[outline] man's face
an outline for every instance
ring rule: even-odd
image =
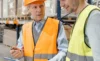
[[[44,18],[45,12],[45,4],[44,3],[42,4],[30,4],[29,8],[32,16],[33,18],[36,22],[40,21]]]
[[[75,12],[77,9],[79,4],[79,0],[60,0],[60,6],[64,8],[65,8],[65,9],[68,13],[73,12]]]

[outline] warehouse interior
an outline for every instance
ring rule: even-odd
[[[0,52],[1,52],[0,55],[0,61],[10,61],[11,56],[12,57],[10,54],[10,52],[9,52],[12,46],[16,46],[18,43],[18,41],[17,41],[20,35],[20,32],[22,28],[23,24],[27,23],[28,22],[32,21],[32,19],[30,13],[29,14],[28,10],[26,6],[24,6],[24,0],[0,0],[0,49],[1,47]],[[60,1],[58,0],[46,0],[45,5],[46,9],[45,7],[45,14],[46,12],[45,16],[50,17],[57,19],[63,23],[64,29],[66,33],[67,36],[66,36],[68,40],[70,39],[70,35],[75,22],[76,22],[77,17],[78,16],[72,13],[70,14],[65,11],[67,10],[64,10],[64,9],[60,7]],[[88,3],[100,7],[100,0],[87,0]],[[20,60],[20,61],[24,61],[22,60],[24,59]],[[17,61],[16,58],[15,60]],[[67,14],[69,15],[66,15]],[[9,59],[6,59],[7,58]]]

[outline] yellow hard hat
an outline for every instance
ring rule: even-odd
[[[35,4],[39,3],[38,4],[44,3],[45,0],[24,0],[24,5],[26,6],[32,3]]]

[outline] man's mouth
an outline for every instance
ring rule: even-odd
[[[39,14],[36,16],[41,16],[43,14]]]
[[[64,8],[66,9],[67,11],[69,7],[70,6],[68,6]]]

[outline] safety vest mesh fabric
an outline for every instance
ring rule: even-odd
[[[32,29],[32,23],[34,22],[25,23],[27,24],[23,25],[22,30],[23,39],[24,51],[25,61],[47,61],[52,58],[58,53],[57,44],[57,38],[59,25],[59,21],[55,19],[51,18],[48,18],[44,26],[42,31],[41,32],[37,42],[35,46],[34,43],[34,39]]]
[[[88,47],[85,42],[84,35],[85,37],[85,31],[84,33],[85,29],[85,25],[87,20],[89,16],[93,10],[99,10],[99,8],[95,6],[91,5],[88,5],[80,14],[77,20],[73,30],[72,33],[70,41],[67,55],[66,60],[67,61],[93,61],[92,53],[91,48]]]

